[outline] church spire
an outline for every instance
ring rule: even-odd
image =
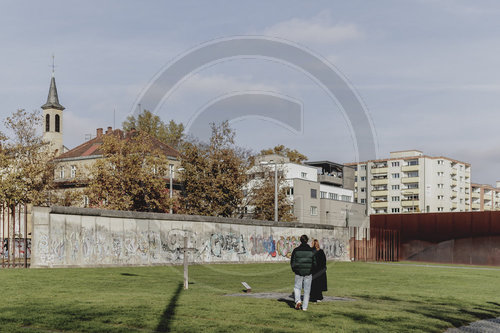
[[[45,104],[40,107],[43,109],[51,109],[64,110],[65,108],[59,103],[58,96],[55,79],[54,74],[51,79],[50,87],[48,96],[47,101]]]

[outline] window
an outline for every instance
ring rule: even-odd
[[[444,196],[442,195],[438,195],[437,198],[439,200],[443,200],[444,198]]]
[[[406,188],[409,189],[417,189],[419,188],[419,184],[417,183],[409,183],[411,184],[407,184]]]
[[[418,160],[409,160],[407,163],[408,166],[412,166],[419,165]]]
[[[335,194],[333,193],[328,193],[328,198],[333,200],[334,199],[333,195]]]
[[[361,181],[365,181],[366,179],[366,177],[365,176],[361,176],[360,179]]]
[[[437,176],[444,176],[444,172],[437,172]]]
[[[400,201],[400,197],[398,196],[392,196],[391,200],[392,198],[392,201]]]
[[[367,203],[366,202],[366,199],[360,199],[360,203],[363,204]]]
[[[320,198],[323,199],[327,198],[327,192],[323,191],[320,191]]]
[[[46,129],[45,127],[46,132],[49,132],[50,130],[50,116],[48,113],[45,118],[45,123]]]
[[[445,188],[444,187],[444,184],[440,183],[441,184],[437,184],[437,187],[441,189]]]
[[[355,176],[354,179],[355,182],[357,182],[357,176]]]
[[[439,212],[443,212],[444,210],[444,208],[442,207],[438,207],[437,210]]]
[[[301,172],[301,178],[307,178],[307,173],[305,172]]]
[[[366,170],[366,165],[361,165],[361,170]]]
[[[407,173],[407,177],[418,177],[419,175],[418,171],[413,171],[415,172],[409,172]]]
[[[65,176],[65,172],[63,171],[65,171],[63,166],[61,166],[60,169],[60,178],[64,178]]]
[[[60,117],[59,115],[55,115],[55,132],[60,132]]]
[[[71,178],[75,178],[76,176],[76,167],[77,166],[73,165],[71,167]]]
[[[391,163],[392,167],[396,167],[400,166],[400,162],[393,162]]]
[[[444,160],[438,160],[437,163],[439,165],[443,165],[444,164]]]
[[[363,188],[360,188],[360,192],[365,192],[366,188],[365,187],[361,187]]]
[[[391,211],[393,213],[399,213],[400,212],[400,208],[392,208]]]
[[[83,197],[84,201],[84,207],[88,207],[89,203],[89,198],[86,196]]]
[[[342,200],[343,201],[350,202],[351,200],[351,196],[343,195],[341,196]]]
[[[310,209],[310,215],[315,216],[318,214],[317,211],[317,207],[315,206],[311,206]]]
[[[400,185],[392,185],[392,190],[399,190],[400,189]]]
[[[287,189],[287,195],[293,195],[294,193],[294,189],[295,188],[291,187]]]
[[[315,189],[311,189],[311,198],[317,198],[317,190]]]
[[[399,173],[393,173],[392,176],[392,178],[397,179],[395,178],[400,178],[400,177]]]

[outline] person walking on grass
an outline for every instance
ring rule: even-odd
[[[308,244],[308,236],[303,234],[300,238],[301,244],[293,250],[291,258],[291,267],[295,275],[294,293],[295,303],[295,309],[300,310],[307,311],[309,301],[312,278],[312,272],[316,264],[313,249]],[[303,304],[301,301],[301,291],[303,287],[304,293]]]
[[[315,238],[312,243],[312,247],[316,261],[316,265],[313,271],[310,299],[311,302],[320,302],[323,300],[323,296],[322,292],[327,291],[326,260],[326,256],[324,252],[320,247],[319,241]]]

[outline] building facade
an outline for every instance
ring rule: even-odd
[[[365,206],[367,214],[381,214],[421,212],[462,212],[471,210],[471,184],[470,180],[471,170],[470,164],[441,156],[436,157],[424,155],[421,151],[415,150],[391,152],[389,158],[348,164],[355,167],[355,201]]]
[[[293,205],[293,214],[299,223],[327,224],[337,226],[366,226],[369,222],[364,210],[364,205],[354,202],[354,168],[327,161],[310,162],[303,164],[291,163],[288,158],[277,155],[265,155],[257,157],[256,165],[264,165],[273,173],[276,167],[283,175],[287,189],[288,198]],[[249,183],[247,188],[254,186],[261,178],[256,175]],[[259,173],[261,169],[257,166],[248,171],[250,173]]]
[[[500,181],[496,181],[496,187],[488,185],[471,183],[471,211],[500,211]]]

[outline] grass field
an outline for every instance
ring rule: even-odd
[[[0,331],[5,332],[144,332],[158,331],[191,332],[210,331],[225,332],[242,331],[287,332],[441,332],[449,327],[459,326],[476,320],[500,316],[500,270],[482,270],[359,263],[332,263],[328,265],[329,290],[326,295],[351,297],[357,301],[311,304],[308,312],[293,310],[287,303],[271,300],[222,296],[229,293],[242,292],[241,280],[248,282],[255,292],[291,292],[294,278],[287,264],[206,265],[190,267],[191,283],[188,290],[182,289],[182,267],[144,267],[138,268],[0,270],[0,281],[3,288],[0,315]]]

